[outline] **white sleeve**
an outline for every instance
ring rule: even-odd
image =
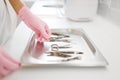
[[[0,1],[0,45],[3,45],[9,38],[14,32],[17,25],[17,16],[9,1],[10,0],[5,0],[6,1],[6,5],[5,6],[4,0],[1,0]]]

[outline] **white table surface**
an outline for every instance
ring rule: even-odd
[[[35,67],[31,67],[27,68],[23,67],[17,71],[8,76],[1,80],[120,80],[120,39],[120,26],[115,25],[106,20],[99,16],[97,16],[90,22],[73,22],[66,19],[60,16],[59,17],[57,12],[56,14],[56,9],[40,8],[42,2],[36,2],[31,9],[33,13],[41,17],[41,19],[45,21],[50,27],[51,28],[62,28],[66,27],[75,28],[83,28],[91,39],[93,40],[95,44],[99,49],[102,53],[109,63],[109,65],[105,68],[74,68],[56,67]],[[26,27],[26,25],[22,22],[21,22],[16,31],[11,41],[12,45],[12,47],[11,48],[8,44],[6,47],[7,49],[11,54],[12,56],[19,60],[25,47],[26,47],[27,42],[32,31]],[[46,11],[47,9],[47,13]],[[16,46],[17,45],[19,46]]]

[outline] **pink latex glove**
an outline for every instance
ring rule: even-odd
[[[49,41],[51,33],[49,28],[47,24],[38,18],[36,15],[32,14],[32,13],[27,6],[25,6],[21,8],[18,15],[24,22],[26,25],[34,31],[36,31],[34,32],[38,35],[37,36],[38,41],[42,42],[47,41]]]
[[[6,51],[1,47],[0,48],[0,78],[2,78],[11,73],[18,69],[20,66],[20,62],[15,60],[6,53],[8,52],[4,52]]]

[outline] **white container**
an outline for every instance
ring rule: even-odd
[[[97,8],[98,4],[98,0],[65,0],[65,16],[70,19],[76,21],[86,21],[91,20],[95,15],[96,17]]]

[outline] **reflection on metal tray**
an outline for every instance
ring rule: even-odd
[[[51,29],[52,33],[51,37],[50,42],[46,42],[42,43],[36,41],[34,32],[33,34],[32,34],[27,46],[21,58],[21,59],[23,66],[37,66],[41,65],[54,66],[70,66],[87,67],[104,67],[108,65],[108,63],[101,53],[92,41],[91,41],[83,30],[79,28],[80,29],[74,29],[70,28],[72,29]]]

